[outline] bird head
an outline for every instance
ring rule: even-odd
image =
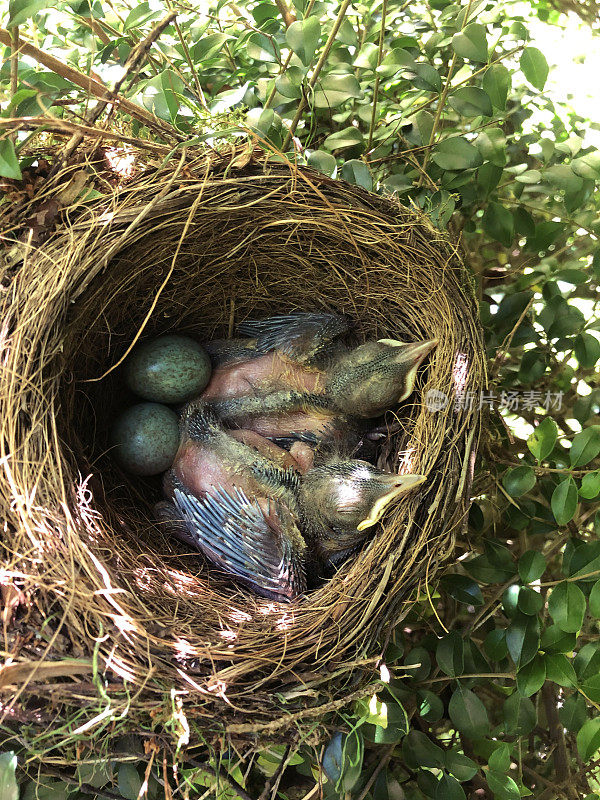
[[[378,416],[407,398],[413,392],[417,370],[427,355],[438,343],[437,339],[411,343],[405,343],[391,339],[383,339],[364,344],[341,356],[329,372],[327,389],[340,409],[346,413],[367,418]]]
[[[385,472],[364,461],[352,459],[331,462],[311,469],[305,475],[303,481],[304,505],[309,507],[310,514],[320,517],[329,526],[342,531],[364,531],[378,522],[391,502],[397,497],[425,480],[425,476],[408,474],[402,475]]]

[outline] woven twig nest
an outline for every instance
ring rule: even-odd
[[[314,730],[325,714],[366,693],[376,677],[376,657],[420,581],[431,579],[466,520],[480,421],[478,405],[454,400],[477,394],[484,380],[484,358],[472,285],[455,245],[419,212],[310,170],[254,156],[240,164],[229,155],[188,155],[185,164],[176,157],[161,167],[147,168],[115,189],[114,174],[97,197],[63,210],[52,233],[41,246],[19,245],[23,260],[4,284],[2,317],[2,491],[7,573],[30,601],[16,617],[13,664],[0,674],[4,702],[14,697],[42,712],[47,700],[64,715],[78,708],[77,724],[89,734],[118,718],[118,730],[159,731],[165,719],[173,720],[173,691],[193,737],[220,742],[255,736],[283,742],[298,730]],[[426,483],[397,502],[369,543],[332,578],[300,602],[284,606],[260,598],[233,583],[165,533],[153,520],[152,505],[159,496],[159,479],[132,479],[120,471],[107,451],[110,422],[130,399],[123,387],[119,365],[137,338],[177,330],[205,339],[230,334],[236,321],[290,311],[324,309],[346,312],[357,322],[358,339],[390,337],[408,341],[437,337],[440,343],[419,375],[416,390],[397,415],[402,428],[381,447],[380,466],[428,475]]]

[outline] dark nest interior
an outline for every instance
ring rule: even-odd
[[[309,733],[318,738],[325,715],[370,692],[379,675],[377,658],[419,585],[430,581],[466,522],[474,461],[480,435],[480,409],[461,400],[485,386],[485,362],[472,283],[456,246],[418,211],[307,169],[255,155],[238,163],[213,151],[148,167],[139,155],[137,175],[119,184],[96,171],[94,199],[76,201],[59,212],[53,233],[37,247],[22,234],[10,250],[20,263],[6,271],[2,295],[1,479],[5,581],[17,597],[8,636],[9,662],[0,675],[1,701],[16,719],[71,719],[65,740],[110,729],[183,735],[175,723],[190,727],[191,742],[282,741]],[[282,605],[259,598],[225,578],[154,523],[151,509],[159,494],[159,478],[132,478],[118,469],[108,451],[108,433],[117,413],[134,400],[123,387],[120,365],[135,341],[158,333],[185,332],[202,339],[230,335],[238,321],[294,310],[340,310],[356,321],[356,339],[393,338],[408,341],[438,337],[439,344],[418,377],[416,391],[397,413],[401,429],[382,442],[378,462],[392,470],[426,474],[427,482],[395,504],[369,542],[328,581],[297,603]],[[444,393],[448,404],[436,412],[429,401]],[[87,166],[80,163],[65,171],[65,182]]]

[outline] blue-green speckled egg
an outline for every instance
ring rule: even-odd
[[[189,337],[177,335],[165,335],[145,342],[134,349],[126,364],[125,379],[129,388],[142,398],[150,401],[173,404],[184,402],[199,394],[210,381],[211,367],[209,356],[199,344]]]
[[[172,464],[179,445],[179,429],[177,415],[166,406],[156,403],[142,403],[132,406],[119,416],[111,433],[111,440],[114,447],[112,451],[124,469],[134,474],[148,476],[158,474],[170,468]]]

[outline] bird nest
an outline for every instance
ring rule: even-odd
[[[22,202],[23,212],[11,221],[12,241],[1,299],[1,495],[3,519],[5,625],[10,657],[0,676],[0,697],[9,718],[47,727],[50,719],[69,720],[68,729],[54,723],[49,741],[70,741],[107,729],[189,742],[284,741],[310,734],[315,742],[326,728],[328,715],[374,690],[379,657],[419,587],[430,582],[466,522],[475,454],[480,434],[479,405],[468,402],[485,383],[484,354],[472,284],[455,244],[420,212],[303,167],[248,151],[242,156],[229,152],[188,152],[155,166],[139,150],[133,176],[123,180],[103,159],[73,164],[64,171],[63,187]],[[121,409],[133,400],[124,388],[120,366],[138,338],[169,332],[186,332],[202,340],[231,335],[237,321],[293,311],[326,309],[347,313],[356,323],[356,339],[440,340],[418,378],[415,392],[395,416],[394,432],[380,445],[379,466],[428,476],[425,484],[396,502],[368,544],[321,587],[288,606],[262,599],[229,580],[156,525],[151,508],[160,495],[160,478],[133,478],[120,471],[109,451],[110,426]],[[32,221],[50,213],[52,224],[41,244]]]

